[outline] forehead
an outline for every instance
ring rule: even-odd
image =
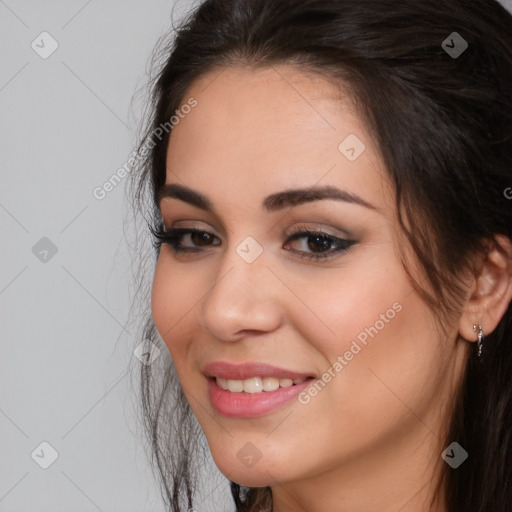
[[[340,84],[313,73],[307,73],[294,67],[282,65],[264,68],[226,67],[209,72],[193,83],[184,96],[182,104],[194,97],[198,104],[172,129],[167,157],[167,183],[180,182],[197,189],[222,183],[225,192],[232,191],[235,197],[248,188],[260,197],[279,189],[326,185],[343,186],[375,200],[382,192],[383,165],[365,126],[358,115],[346,89]]]

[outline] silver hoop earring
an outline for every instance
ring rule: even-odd
[[[474,332],[478,331],[477,338],[478,351],[477,352],[477,357],[481,357],[483,349],[484,334],[481,325],[474,325],[473,328]]]

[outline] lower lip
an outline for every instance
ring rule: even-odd
[[[264,391],[256,393],[232,392],[223,389],[216,383],[215,379],[209,378],[208,383],[210,400],[215,410],[224,416],[232,418],[250,418],[262,416],[275,410],[294,399],[315,380],[313,379],[308,379],[299,384],[293,385],[287,388],[279,388],[276,390],[268,392]]]

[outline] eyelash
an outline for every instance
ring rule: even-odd
[[[313,253],[306,253],[302,251],[292,251],[302,258],[311,261],[317,261],[332,258],[334,255],[348,251],[357,241],[352,240],[342,239],[326,233],[321,230],[323,229],[312,230],[303,226],[297,226],[287,240],[285,246],[291,242],[304,237],[320,237],[329,241],[338,248],[334,250],[330,249],[326,252],[329,254],[321,253],[317,254]],[[205,230],[189,228],[173,228],[166,231],[161,224],[157,229],[150,229],[155,238],[154,247],[159,251],[162,244],[166,244],[170,245],[174,253],[194,253],[201,252],[201,248],[187,247],[182,247],[179,245],[184,235],[193,234],[208,234],[215,238],[219,238]]]

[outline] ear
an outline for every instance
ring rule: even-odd
[[[512,299],[512,242],[507,236],[497,235],[495,241],[491,241],[484,252],[477,257],[474,273],[470,280],[466,302],[459,323],[459,335],[469,341],[477,341],[477,335],[473,329],[474,325],[481,325],[485,336],[490,334],[497,326],[507,309]]]

